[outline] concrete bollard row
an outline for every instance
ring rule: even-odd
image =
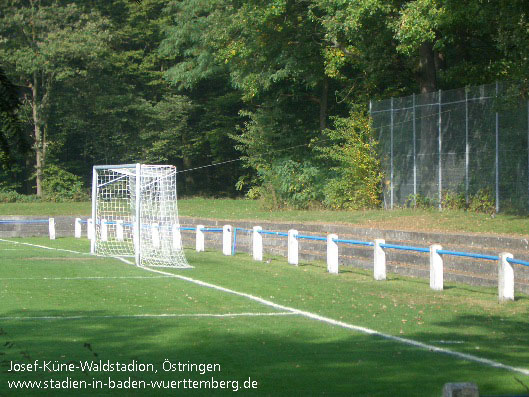
[[[227,256],[231,256],[232,254],[231,244],[232,242],[232,229],[231,225],[226,225],[224,226],[223,227],[223,234],[222,239],[223,245],[222,243],[223,250],[223,254]]]
[[[498,263],[498,294],[500,302],[514,300],[514,269],[507,259],[512,259],[513,255],[509,253],[500,253]],[[430,289],[441,292],[444,288],[443,263],[443,256],[439,253],[443,248],[438,244],[434,244],[429,247],[430,269]],[[385,239],[376,239],[374,243],[373,276],[375,280],[386,280],[386,254],[384,249]],[[327,272],[338,275],[339,269],[339,250],[337,242],[338,238],[337,234],[328,234],[327,239]],[[288,233],[288,264],[299,265],[299,252],[298,231],[292,228]],[[263,261],[263,246],[262,227],[254,226],[252,232],[252,241],[251,246],[253,259],[257,261]],[[224,255],[232,255],[232,243],[233,229],[231,225],[225,225],[222,229],[222,251]],[[196,225],[196,252],[204,252],[204,225]],[[180,231],[180,225],[175,224],[172,228],[173,249],[182,249],[182,239]],[[160,245],[159,224],[151,224],[153,244],[155,247]],[[106,241],[108,237],[108,227],[105,219],[101,223],[100,236],[102,241]],[[95,231],[93,220],[87,219],[87,234],[89,239],[94,239]],[[123,221],[116,221],[116,239],[123,241]],[[55,239],[55,218],[49,218],[49,229],[50,239]],[[75,238],[81,238],[81,218],[75,218]]]

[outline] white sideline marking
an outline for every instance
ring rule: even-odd
[[[458,352],[413,340],[387,334],[364,327],[354,325],[339,321],[313,313],[278,304],[247,293],[240,292],[212,284],[180,275],[170,273],[148,268],[140,267],[146,270],[162,274],[171,275],[176,278],[187,281],[206,287],[214,289],[247,298],[273,308],[297,314],[301,316],[347,329],[353,330],[362,333],[377,336],[389,340],[394,341],[419,348],[425,350],[445,354],[470,361],[493,367],[520,373],[529,376],[529,369],[510,366],[499,362],[464,353]]]
[[[440,353],[492,367],[520,373],[529,377],[529,369],[511,366],[495,361],[464,353],[462,353],[416,341],[383,333],[364,327],[354,325],[339,321],[313,313],[278,304],[253,295],[237,291],[188,277],[145,267],[139,267],[144,270],[176,278],[209,288],[246,298],[270,307],[280,310],[343,328],[397,342],[433,352]],[[47,247],[1,239],[1,241],[37,247],[52,250],[64,251],[84,255],[87,253]],[[114,257],[128,264],[133,264],[124,258]]]
[[[73,253],[81,255],[91,256],[95,256],[103,258],[108,258],[108,256],[103,256],[103,255],[87,253],[71,250],[58,248],[54,248],[40,245],[22,242],[14,241],[10,240],[0,239],[0,242],[6,242],[19,245],[22,245],[50,250],[58,251],[62,252]],[[134,265],[135,264],[129,261],[124,258],[116,256],[110,256],[110,257],[124,262],[128,264]]]
[[[229,313],[221,314],[209,313],[187,314],[145,314],[123,315],[110,315],[92,316],[88,315],[68,316],[16,316],[0,317],[0,321],[13,320],[64,320],[87,319],[110,319],[143,318],[172,318],[185,317],[216,318],[245,317],[276,316],[295,315],[295,313],[289,312],[271,312],[259,313],[245,312],[243,313]]]
[[[23,277],[17,278],[16,277],[10,278],[0,278],[0,280],[83,280],[116,279],[150,279],[171,278],[165,275],[161,275],[159,276],[118,276],[114,277],[104,276],[97,276],[75,277],[33,277],[21,278]]]

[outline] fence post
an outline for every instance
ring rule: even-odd
[[[495,212],[498,213],[500,208],[499,185],[499,113],[497,110],[495,113],[495,197],[496,201]],[[499,93],[499,88],[498,81],[496,81],[496,101]]]
[[[394,161],[394,152],[393,148],[394,142],[393,143],[394,137],[394,99],[395,98],[391,97],[391,108],[390,131],[390,209],[393,209],[394,199]]]
[[[297,240],[298,231],[294,229],[290,229],[288,232],[288,263],[294,265],[298,265],[298,238]]]
[[[119,241],[124,241],[124,221],[122,220],[117,220],[116,223],[116,239]]]
[[[95,240],[95,232],[93,220],[92,218],[88,218],[87,221],[87,238],[90,240]],[[92,250],[91,252],[93,253]]]
[[[339,258],[338,249],[338,245],[334,240],[338,240],[338,236],[335,234],[329,234],[327,237],[327,268],[328,272],[334,274],[338,274],[339,270],[339,265],[338,256]]]
[[[75,238],[81,238],[82,231],[81,222],[81,218],[75,218],[74,230],[74,234]]]
[[[101,228],[100,226],[101,232],[101,236],[100,234],[101,241],[108,241],[108,229],[107,220],[105,219],[101,219]]]
[[[413,189],[414,201],[414,205],[416,205],[417,191],[417,166],[416,143],[416,97],[413,93],[412,100],[412,116],[413,122],[412,126],[413,138]]]
[[[469,158],[470,154],[469,137],[469,122],[468,99],[468,90],[466,87],[465,92],[465,201],[468,206],[469,202]]]
[[[430,287],[431,289],[440,291],[443,290],[443,259],[441,255],[436,251],[442,250],[442,246],[437,244],[430,245]]]
[[[172,246],[174,250],[181,250],[182,248],[182,241],[180,229],[180,225],[178,224],[173,224],[172,227]]]
[[[254,226],[253,228],[252,235],[252,251],[253,259],[256,261],[262,261],[263,259],[263,245],[262,236],[260,232],[262,231],[262,227],[258,226]]]
[[[232,226],[230,225],[224,225],[223,228],[223,235],[222,239],[223,253],[224,255],[229,256],[232,254],[231,246],[232,238]]]
[[[438,190],[439,210],[442,211],[442,105],[441,100],[442,96],[442,92],[440,89],[438,92],[439,99],[438,103],[438,164]]]
[[[159,224],[157,223],[152,223],[151,226],[151,230],[152,244],[154,248],[160,248],[160,241]]]
[[[498,283],[499,301],[501,302],[510,300],[514,300],[514,274],[512,266],[506,259],[512,259],[513,255],[509,253],[504,252],[499,255],[498,270]]]
[[[196,251],[198,252],[202,252],[205,250],[204,243],[204,233],[202,230],[204,227],[204,225],[197,225],[196,230]]]
[[[375,239],[374,252],[374,280],[386,280],[386,255],[384,250],[381,246],[381,244],[385,244],[385,239]]]
[[[56,239],[55,222],[54,218],[49,218],[49,238],[52,240]]]
[[[140,245],[141,237],[141,224],[137,220],[133,222],[133,241],[135,256],[135,262],[136,266],[140,266],[141,268],[141,243]]]

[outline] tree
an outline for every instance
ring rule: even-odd
[[[25,136],[18,116],[17,111],[21,104],[19,100],[17,88],[9,81],[3,69],[0,66],[0,165],[1,173],[6,175],[3,182],[0,187],[20,187],[20,180],[19,180],[21,158],[29,149],[29,143]]]
[[[297,0],[239,1],[197,1],[185,0],[171,3],[166,12],[173,16],[172,25],[168,27],[166,37],[161,45],[161,50],[179,55],[174,64],[167,72],[166,77],[179,88],[192,92],[199,87],[200,82],[225,80],[232,88],[232,93],[241,97],[240,112],[245,121],[237,133],[230,131],[248,167],[258,171],[260,167],[268,167],[278,151],[289,149],[288,156],[301,159],[309,153],[307,146],[311,139],[326,127],[329,114],[335,110],[336,104],[329,101],[329,94],[335,88],[333,79],[325,74],[322,56],[322,29],[309,18],[306,1]]]
[[[36,183],[37,194],[42,196],[42,179],[47,147],[47,136],[49,131],[50,105],[53,101],[57,83],[84,76],[89,68],[98,68],[102,58],[109,50],[108,44],[111,38],[107,20],[95,11],[83,13],[76,4],[57,1],[35,0],[12,0],[0,6],[0,59],[4,59],[6,71],[17,84],[26,89],[25,95],[28,99],[32,110],[33,142],[35,153]]]

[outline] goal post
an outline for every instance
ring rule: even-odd
[[[181,244],[175,244],[175,232],[180,237],[177,203],[176,170],[175,166],[159,165],[125,164],[121,165],[98,165],[93,167],[92,204],[92,218],[94,222],[94,237],[91,242],[91,253],[102,255],[133,258],[137,266],[158,266],[186,268],[190,267],[185,257]]]

